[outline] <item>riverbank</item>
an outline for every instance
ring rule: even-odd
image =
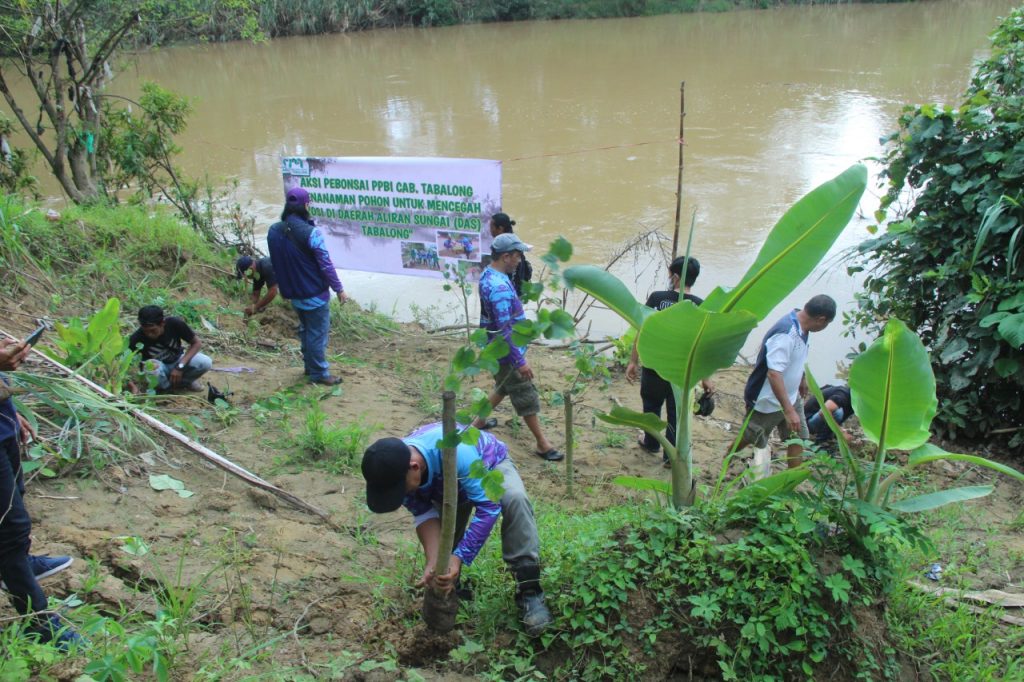
[[[135,40],[139,48],[181,43],[216,42],[329,34],[388,28],[449,26],[465,24],[545,20],[618,18],[701,12],[722,12],[740,9],[762,9],[793,5],[844,4],[839,0],[655,0],[586,0],[582,2],[575,0],[486,0],[475,2],[459,2],[455,0],[412,0],[400,3],[309,0],[288,0],[284,2],[257,0],[228,7],[210,0],[186,4],[163,1],[149,4],[152,20],[142,25]],[[101,16],[109,11],[100,3],[98,11]],[[909,0],[886,0],[890,2],[905,2]]]
[[[77,556],[75,566],[45,584],[51,595],[76,603],[67,616],[94,642],[95,650],[66,660],[41,658],[5,632],[2,678],[20,679],[10,666],[20,660],[31,675],[70,680],[108,654],[111,665],[129,666],[124,652],[134,652],[147,672],[157,660],[177,679],[510,679],[538,673],[558,680],[583,669],[556,639],[535,642],[517,633],[509,581],[500,568],[499,544],[492,539],[472,572],[478,597],[465,607],[455,639],[431,649],[417,639],[419,592],[409,586],[420,570],[418,551],[404,514],[372,515],[365,509],[358,463],[366,444],[377,437],[402,434],[438,416],[441,381],[460,340],[350,306],[335,311],[329,360],[345,381],[336,391],[304,384],[291,311],[281,300],[254,321],[241,318],[247,288],[231,277],[232,256],[202,243],[176,220],[138,208],[74,209],[52,221],[36,208],[4,203],[4,330],[23,337],[40,317],[58,321],[88,316],[111,295],[123,299],[122,332],[131,331],[134,308],[155,302],[191,321],[218,369],[208,379],[229,394],[230,404],[211,405],[193,394],[144,400],[137,405],[231,460],[327,512],[328,523],[222,473],[173,442],[109,413],[94,412],[86,399],[47,402],[42,388],[21,400],[38,415],[43,444],[28,488],[37,552]],[[550,599],[558,608],[557,631],[568,633],[579,598],[575,565],[614,536],[613,529],[658,506],[654,497],[612,483],[616,475],[668,480],[659,459],[634,446],[634,431],[611,428],[594,417],[615,402],[639,409],[638,390],[614,367],[608,388],[590,387],[576,409],[575,495],[566,492],[564,468],[532,456],[532,439],[506,405],[499,408],[496,435],[508,444],[538,512]],[[864,646],[883,655],[902,680],[932,674],[942,679],[1014,679],[1022,635],[999,622],[995,608],[982,617],[906,586],[874,606]],[[930,562],[943,563],[945,585],[1008,589],[1024,581],[1024,544],[1020,540],[1022,487],[955,462],[912,482],[917,489],[992,482],[998,489],[983,505],[951,506],[920,519],[935,547],[905,548],[898,577],[917,579]],[[725,451],[742,417],[740,391],[748,369],[736,366],[715,376],[719,403],[713,417],[695,419],[694,456],[702,498],[714,487]],[[564,444],[562,409],[556,400],[574,366],[571,355],[538,348],[530,351],[543,399],[542,423],[559,448]],[[191,496],[156,490],[153,477],[175,478]],[[56,375],[44,360],[35,358],[23,369],[26,376]],[[490,380],[481,376],[472,386],[487,391]],[[55,351],[52,332],[41,345]],[[628,670],[603,676],[631,679]],[[658,674],[671,679],[671,665]]]

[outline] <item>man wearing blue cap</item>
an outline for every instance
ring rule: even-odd
[[[268,233],[267,242],[281,295],[290,301],[299,318],[299,336],[306,375],[312,383],[331,385],[341,384],[341,379],[330,374],[326,358],[330,321],[329,305],[332,289],[341,305],[348,300],[326,247],[323,236],[316,227],[308,211],[309,195],[305,189],[296,187],[287,191],[285,207],[281,215],[281,221],[272,225]]]
[[[236,279],[242,279],[247,276],[252,276],[252,303],[244,309],[245,318],[260,313],[275,299],[279,292],[277,281],[270,256],[257,259],[246,255],[238,258],[236,262]],[[266,294],[261,296],[264,286],[267,290]]]

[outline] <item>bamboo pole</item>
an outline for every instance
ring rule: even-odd
[[[562,392],[564,405],[565,417],[565,431],[566,451],[565,456],[566,474],[566,482],[567,492],[570,497],[574,497],[574,475],[573,468],[574,448],[573,425],[573,410],[572,395],[570,389]]]
[[[450,557],[453,549],[458,495],[458,482],[455,447],[442,448],[443,494],[440,544],[434,572],[435,576],[448,574]],[[443,403],[442,416],[443,437],[447,440],[455,431],[455,392],[446,390],[442,396]]]
[[[186,448],[225,471],[258,488],[268,491],[296,508],[318,517],[333,529],[338,531],[342,530],[340,526],[331,520],[326,512],[306,502],[300,498],[266,481],[190,438],[179,431],[167,425],[141,410],[125,403],[116,396],[97,384],[82,376],[64,365],[33,348],[32,353],[84,385],[106,399],[120,402],[128,412],[145,424],[177,441]],[[10,337],[8,332],[1,332]]]
[[[685,108],[685,81],[682,81],[680,87],[680,118],[679,141],[677,187],[677,191],[672,254],[672,259],[676,258],[678,254],[679,235],[681,215],[682,194],[684,161],[684,130]]]

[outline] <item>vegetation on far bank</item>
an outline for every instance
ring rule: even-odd
[[[719,12],[741,9],[763,9],[791,5],[842,4],[843,0],[671,0],[401,0],[394,2],[383,0],[233,0],[229,2],[214,0],[192,0],[188,2],[158,0],[142,3],[127,3],[103,0],[80,4],[87,20],[116,23],[128,8],[141,13],[138,25],[128,40],[135,49],[183,42],[230,41],[319,34],[411,26],[425,27],[475,23],[647,16],[678,13]],[[906,2],[910,0],[859,0],[866,3],[885,2]],[[44,4],[37,0],[27,5]]]

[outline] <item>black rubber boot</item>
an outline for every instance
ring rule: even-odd
[[[539,564],[529,563],[516,566],[513,570],[517,585],[516,602],[520,611],[521,621],[528,635],[536,637],[541,634],[552,622],[552,616],[544,601],[544,594],[540,585],[540,574],[541,570]]]

